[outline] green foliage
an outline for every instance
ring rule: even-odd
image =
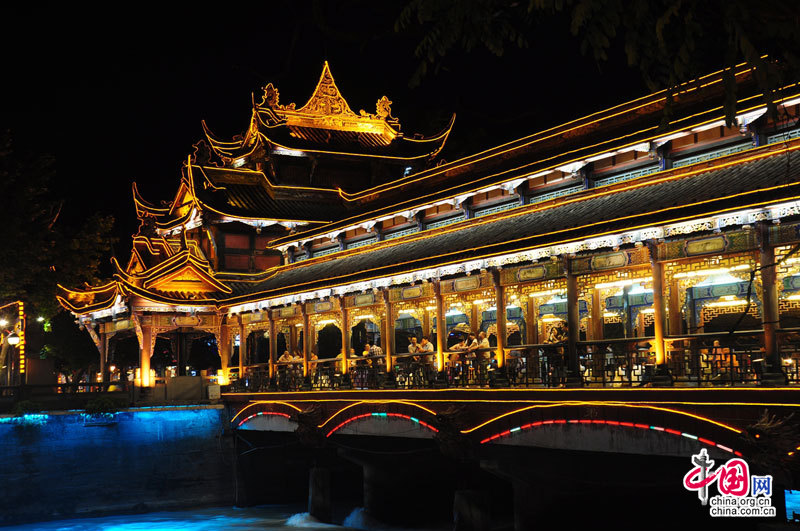
[[[671,92],[678,85],[720,68],[725,69],[726,117],[731,125],[735,116],[736,90],[731,68],[742,61],[752,68],[770,111],[774,113],[774,90],[800,78],[800,10],[797,2],[778,0],[655,0],[632,2],[617,0],[531,0],[527,3],[489,0],[411,0],[401,12],[395,26],[396,31],[415,29],[414,22],[423,29],[416,51],[420,63],[411,81],[416,86],[432,67],[436,72],[442,66],[444,57],[458,47],[468,52],[479,43],[496,55],[502,56],[506,45],[522,47],[527,45],[527,36],[535,34],[540,27],[557,22],[556,13],[569,13],[571,33],[581,40],[581,50],[599,62],[606,61],[615,42],[623,46],[629,65],[638,69],[649,88],[654,91],[666,88]],[[780,68],[769,67],[776,62],[780,62]]]
[[[45,343],[41,351],[41,357],[53,359],[56,370],[73,376],[73,381],[77,382],[81,373],[99,365],[99,353],[89,335],[75,324],[74,319],[69,313],[61,311],[50,322],[52,332],[43,335]]]
[[[27,315],[51,317],[59,310],[55,297],[57,285],[80,286],[85,282],[98,283],[97,275],[101,262],[107,258],[114,240],[111,236],[113,216],[90,215],[79,227],[67,227],[59,219],[64,202],[49,191],[56,178],[56,162],[53,154],[37,154],[15,151],[10,131],[0,135],[0,195],[2,202],[0,213],[0,225],[3,229],[5,252],[0,253],[0,302],[25,301]]]
[[[16,416],[22,416],[26,414],[37,413],[42,411],[42,407],[39,403],[29,400],[23,400],[16,403],[13,409],[13,414]]]
[[[90,415],[113,414],[126,407],[127,403],[125,400],[101,396],[90,399],[87,403],[85,409],[86,413]]]
[[[440,58],[445,57],[454,47],[459,47],[468,52],[480,44],[496,56],[503,56],[506,44],[522,47],[528,46],[524,33],[529,17],[524,10],[509,8],[509,3],[499,0],[411,0],[401,12],[395,24],[395,31],[406,30],[418,24],[426,29],[414,53],[421,61],[411,80],[411,86],[417,86],[426,75],[430,65],[437,71],[442,64]]]

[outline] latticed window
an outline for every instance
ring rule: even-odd
[[[419,230],[418,226],[415,226],[405,229],[385,234],[385,239],[390,240],[388,239],[393,239],[401,237],[418,232]]]
[[[346,243],[346,249],[352,249],[357,248],[369,245],[377,242],[377,237],[369,238],[357,241],[351,242]]]
[[[769,144],[777,142],[781,142],[790,140],[796,138],[800,137],[800,128],[794,128],[782,132],[767,136],[767,143]]]
[[[332,246],[334,247],[324,248],[326,249],[317,250],[312,252],[312,257],[318,257],[327,255],[338,251],[340,247],[336,246]]]
[[[752,148],[753,146],[751,142],[746,142],[744,143],[738,144],[715,150],[709,152],[688,157],[676,160],[672,163],[674,168],[685,166],[739,152]]]
[[[620,173],[615,175],[595,180],[595,186],[603,186],[635,179],[658,171],[659,169],[658,165],[652,165],[647,167]]]
[[[542,202],[559,197],[575,193],[583,190],[585,188],[581,185],[577,186],[571,187],[535,196],[530,198],[529,204],[533,204]]]
[[[488,215],[499,212],[506,211],[519,205],[516,201],[514,202],[510,202],[481,209],[477,209],[475,212],[475,217],[478,217]]]
[[[459,215],[439,220],[428,223],[426,223],[426,229],[433,229],[438,228],[456,223],[463,220],[462,216]]]

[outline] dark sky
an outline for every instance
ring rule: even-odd
[[[70,223],[98,210],[116,216],[120,240],[115,252],[127,258],[130,234],[137,228],[129,188],[134,179],[145,197],[152,201],[170,199],[177,189],[180,165],[202,133],[200,122],[204,118],[218,136],[230,137],[246,128],[250,110],[250,95],[270,81],[280,89],[282,103],[304,104],[315,86],[324,60],[328,60],[340,90],[356,112],[361,108],[374,112],[375,101],[386,93],[406,133],[437,133],[454,111],[458,118],[443,156],[448,160],[516,138],[647,93],[638,72],[628,68],[619,49],[601,66],[582,55],[565,17],[555,17],[531,31],[527,49],[510,48],[499,58],[478,47],[468,54],[457,47],[445,60],[439,74],[429,74],[418,88],[408,87],[417,62],[413,52],[421,34],[419,26],[398,34],[393,27],[403,2],[357,1],[322,3],[321,12],[315,14],[311,2],[271,1],[232,7],[218,2],[213,10],[200,7],[172,10],[172,4],[109,4],[93,9],[55,4],[46,20],[41,15],[50,8],[37,5],[4,17],[4,48],[16,50],[5,62],[15,75],[4,82],[11,93],[3,98],[3,113],[20,144],[57,153],[59,192],[68,197],[65,219]]]

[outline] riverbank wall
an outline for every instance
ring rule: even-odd
[[[111,414],[90,416],[78,411],[0,417],[0,479],[4,492],[0,499],[0,525],[54,519],[210,505],[232,505],[234,497],[231,439],[222,434],[228,420],[223,406],[210,405],[129,409]]]

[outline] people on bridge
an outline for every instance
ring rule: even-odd
[[[408,348],[408,353],[414,354],[415,353],[419,352],[419,348],[420,348],[419,344],[418,344],[416,336],[411,336],[410,341]]]

